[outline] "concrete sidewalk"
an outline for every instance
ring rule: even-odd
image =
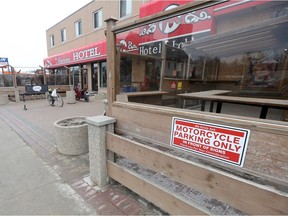
[[[40,215],[77,215],[96,214],[95,210],[91,205],[86,203],[68,184],[64,183],[57,173],[43,162],[26,144],[17,134],[0,119],[0,135],[1,139],[0,150],[0,192],[0,214],[27,215],[35,214]]]
[[[53,123],[60,119],[76,116],[92,116],[101,115],[104,110],[104,105],[101,99],[92,99],[89,103],[80,101],[75,104],[67,104],[64,97],[64,107],[49,106],[46,99],[41,99],[26,101],[27,110],[23,109],[24,102],[17,103],[13,102],[0,106],[0,214],[28,215],[68,215],[83,215],[87,214],[110,215],[162,215],[161,211],[157,208],[118,183],[108,186],[100,190],[89,181],[89,154],[85,154],[77,156],[69,156],[60,154],[57,150]]]

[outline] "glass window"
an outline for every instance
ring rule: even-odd
[[[94,19],[94,29],[101,27],[102,27],[102,22],[103,24],[102,17],[102,10],[100,10],[96,11],[93,15]]]
[[[120,18],[121,18],[131,15],[132,9],[132,0],[120,0]]]
[[[92,91],[98,91],[98,66],[99,68],[98,63],[93,63],[92,66],[92,72],[91,74],[92,78],[91,76],[92,84]]]
[[[76,37],[81,35],[82,33],[82,21],[80,20],[76,22],[75,23],[75,35]]]
[[[80,77],[80,67],[78,66],[72,66],[71,68],[70,66],[70,71],[71,79],[73,83],[74,88],[77,86],[79,86],[80,80],[81,82]]]
[[[107,85],[107,62],[101,62],[100,65],[100,87],[105,87],[106,89]]]
[[[129,70],[129,83],[137,85],[137,91],[163,90],[168,92],[176,99],[167,105],[193,110],[214,112],[240,116],[278,120],[283,120],[283,110],[287,107],[288,85],[288,1],[238,1],[242,4],[236,4],[230,1],[194,11],[190,11],[162,21],[152,23],[124,32],[117,34],[117,43],[121,45],[121,61],[125,66],[127,70],[123,70],[123,64],[119,64],[120,76],[120,86],[124,84],[124,78]],[[193,93],[188,96],[184,98],[182,94]],[[202,101],[209,101],[210,103],[199,103]],[[185,99],[185,103],[178,102]]]
[[[61,41],[62,43],[66,41],[66,29],[62,29],[60,32],[61,36]]]
[[[55,45],[54,35],[51,35],[50,38],[50,47],[54,47]]]

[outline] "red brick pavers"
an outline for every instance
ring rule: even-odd
[[[111,184],[102,189],[101,190],[91,186],[89,183],[82,179],[72,184],[72,188],[86,200],[90,204],[94,207],[99,214],[112,215],[136,215],[155,214],[159,214],[156,209],[150,208],[148,203],[141,200],[142,199],[129,191],[129,190],[122,187],[117,184]]]
[[[104,215],[150,215],[161,214],[159,211],[141,198],[119,184],[111,184],[101,190],[90,183],[87,179],[89,179],[89,155],[87,154],[76,156],[68,156],[61,154],[57,151],[56,142],[54,135],[54,124],[57,120],[74,116],[86,116],[88,117],[102,114],[104,109],[104,105],[101,99],[88,102],[76,102],[76,104],[67,104],[64,97],[64,107],[59,107],[55,106],[51,107],[45,99],[41,99],[26,101],[27,110],[24,110],[24,102],[17,103],[11,102],[6,105],[0,106],[0,116],[31,148],[36,154],[62,178],[64,182],[68,184],[85,200],[94,207],[99,214]]]

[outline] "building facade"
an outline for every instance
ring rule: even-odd
[[[287,2],[279,1],[252,1],[241,0],[237,1],[229,1],[221,5],[200,10],[146,25],[140,28],[130,29],[117,35],[116,39],[121,56],[119,72],[120,87],[122,92],[138,91],[161,90],[176,94],[189,91],[193,92],[214,89],[225,89],[230,90],[237,94],[247,94],[251,96],[278,97],[282,98],[287,96],[287,40],[282,36],[286,34],[287,18]],[[107,93],[107,56],[105,31],[106,27],[104,20],[110,17],[116,17],[118,26],[161,13],[194,2],[190,0],[168,1],[155,0],[149,1],[120,1],[92,1],[77,11],[47,30],[47,38],[48,56],[44,61],[45,68],[61,75],[70,74],[69,79],[59,79],[67,85],[76,85],[80,84],[82,88],[103,93]],[[265,32],[274,32],[271,35]],[[257,9],[257,13],[252,12]]]
[[[107,82],[106,69],[107,71],[106,54],[106,43],[105,28],[106,30],[105,20],[110,17],[118,18],[118,22],[124,24],[129,21],[138,19],[140,6],[150,1],[149,0],[135,1],[129,0],[107,1],[99,1],[93,0],[69,16],[57,23],[46,31],[48,57],[44,59],[44,66],[47,71],[48,68],[51,74],[55,73],[59,75],[70,75],[69,79],[62,80],[61,84],[77,85],[80,84],[81,88],[85,88],[91,91],[96,91],[100,93],[106,92]]]

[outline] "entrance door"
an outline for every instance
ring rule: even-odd
[[[92,68],[91,72],[92,71],[91,75],[92,77],[91,76],[92,84],[92,91],[98,91],[98,69],[99,71],[98,63],[94,63],[93,65],[92,63]]]
[[[100,65],[100,87],[105,88],[107,87],[107,62],[101,62]]]

